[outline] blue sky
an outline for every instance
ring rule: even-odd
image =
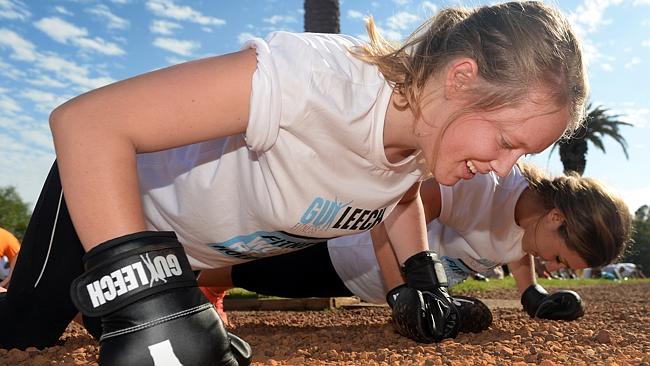
[[[303,0],[184,1],[180,0],[60,0],[40,1],[0,0],[0,186],[14,185],[23,199],[33,204],[36,200],[43,181],[54,158],[54,151],[47,122],[49,111],[66,100],[91,89],[144,72],[188,60],[237,50],[246,39],[276,30],[303,31]],[[622,128],[622,134],[627,139],[630,159],[626,160],[621,148],[612,140],[606,140],[607,155],[590,146],[585,175],[601,179],[620,193],[634,212],[641,204],[650,204],[650,89],[650,0],[596,0],[566,1],[555,1],[570,18],[584,43],[592,90],[591,99],[635,126]],[[470,6],[488,3],[483,1],[343,0],[341,4],[341,32],[365,38],[363,18],[372,14],[386,38],[403,39],[422,21],[442,8],[459,4]],[[530,159],[556,175],[562,171],[558,154],[547,151]]]

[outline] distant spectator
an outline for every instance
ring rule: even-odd
[[[12,261],[17,254],[20,248],[20,244],[17,238],[10,232],[0,227],[0,280],[3,280],[9,276]]]
[[[632,263],[615,263],[603,267],[603,271],[609,273],[618,279],[623,280],[630,278],[646,278],[642,272],[639,268],[639,265]]]

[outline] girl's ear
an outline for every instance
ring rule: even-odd
[[[472,88],[474,83],[478,80],[478,65],[474,59],[466,57],[461,57],[450,62],[445,80],[445,96],[450,99],[459,96],[463,96],[463,93]]]
[[[549,224],[553,230],[557,230],[560,226],[561,227],[565,220],[565,218],[561,211],[556,208],[552,208],[546,215],[546,220]]]

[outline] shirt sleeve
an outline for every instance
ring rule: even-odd
[[[323,110],[352,109],[350,98],[339,100],[353,86],[360,84],[364,85],[370,82],[383,85],[384,81],[376,76],[377,70],[366,63],[351,56],[349,51],[350,47],[361,44],[359,40],[344,35],[328,35],[312,33],[295,33],[279,31],[271,33],[264,39],[254,38],[245,43],[243,49],[256,49],[258,65],[253,75],[249,112],[249,120],[245,136],[248,147],[257,152],[265,152],[275,144],[280,130],[296,128],[302,124],[314,110]],[[354,104],[364,106],[361,96],[355,95]]]
[[[257,68],[253,75],[249,112],[249,120],[245,135],[246,143],[251,150],[259,152],[264,152],[271,148],[274,144],[278,135],[282,104],[282,99],[280,94],[279,77],[275,65],[271,56],[271,49],[269,43],[265,40],[258,38],[253,38],[244,44],[243,49],[252,48],[256,50],[257,58]]]

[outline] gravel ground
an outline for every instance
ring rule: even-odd
[[[298,312],[282,311],[229,312],[231,331],[248,341],[254,349],[253,365],[485,365],[620,365],[650,365],[650,283],[611,285],[573,289],[580,293],[587,306],[587,314],[577,322],[545,321],[532,320],[518,308],[500,307],[493,309],[494,321],[490,329],[479,334],[462,334],[455,339],[432,345],[418,344],[395,333],[391,327],[389,308],[377,307]],[[82,328],[73,322],[61,339],[61,345],[42,350],[30,349],[25,351],[0,349],[0,365],[97,365],[98,346]],[[505,290],[486,294],[473,294],[478,297],[502,300],[518,299],[515,290]]]

